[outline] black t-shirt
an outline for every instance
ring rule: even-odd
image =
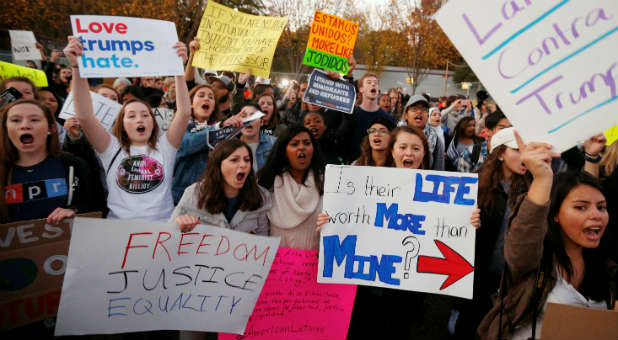
[[[5,196],[7,204],[9,209],[10,221],[15,221],[45,218],[58,207],[66,207],[68,196],[68,189],[66,179],[64,166],[60,159],[52,157],[47,157],[44,161],[33,166],[27,167],[14,166],[11,181],[6,187]]]

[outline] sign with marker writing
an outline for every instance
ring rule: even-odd
[[[117,102],[102,96],[90,90],[90,94],[92,101],[94,115],[105,128],[106,130],[111,131],[114,122],[122,107],[122,105]],[[72,90],[68,95],[59,114],[59,118],[68,119],[76,116],[73,101],[73,95]]]
[[[333,80],[326,75],[326,73],[318,69],[314,69],[310,76],[307,89],[303,97],[303,101],[307,103],[317,105],[323,107],[348,113],[352,113],[354,108],[356,93],[354,85],[342,79]]]
[[[287,23],[288,19],[246,14],[216,3],[208,0],[198,31],[197,35],[200,40],[200,50],[194,55],[193,66],[213,70],[226,70],[247,73],[250,68],[253,75],[269,78],[274,53],[280,36]]]
[[[303,64],[324,69],[329,70],[343,74],[347,74],[349,69],[347,59],[353,52],[356,39],[357,38],[359,25],[351,21],[326,13],[316,10],[310,33],[308,40],[307,47],[303,60]]]
[[[0,292],[0,330],[7,330],[55,316],[60,298],[60,292],[65,271],[69,244],[71,220],[66,220],[56,225],[46,223],[45,219],[37,219],[0,225]],[[81,216],[100,217],[100,213],[90,213]],[[12,198],[15,192],[8,191]]]
[[[81,77],[87,78],[120,77],[160,76],[184,75],[183,63],[173,46],[178,40],[175,23],[167,21],[127,17],[86,15],[71,15],[70,19],[74,36],[79,38],[83,47],[83,55],[77,59]]]
[[[175,224],[124,220],[103,220],[76,218],[73,227],[66,273],[62,290],[55,335],[104,334],[167,329],[171,330],[222,331],[241,334],[254,307],[278,248],[279,238],[258,236],[200,224],[191,232],[181,233]]]
[[[33,81],[34,85],[38,87],[47,87],[48,83],[47,78],[44,72],[40,70],[22,66],[0,61],[0,81],[12,77],[25,77]]]
[[[152,112],[158,125],[160,133],[165,133],[168,129],[171,122],[174,116],[174,109],[156,107],[158,108],[152,108]]]
[[[618,44],[618,3],[614,0],[582,1],[567,0],[535,1],[511,0],[507,1],[455,0],[445,4],[436,15],[437,21],[521,135],[525,141],[540,141],[552,144],[556,152],[561,152],[615,124],[618,107],[617,81],[618,77],[618,55],[615,51]]]
[[[323,226],[320,241],[320,256],[317,282],[355,284],[447,295],[471,299],[473,290],[475,230],[470,224],[470,217],[476,206],[478,179],[476,174],[375,167],[339,166],[327,165],[324,192],[323,209],[330,217],[329,222]]]
[[[41,60],[41,55],[40,51],[36,47],[36,39],[32,31],[16,30],[9,30],[9,34],[11,41],[11,48],[13,55],[13,60]]]
[[[286,248],[279,248],[264,287],[242,336],[223,333],[219,335],[219,340],[233,340],[237,339],[256,340],[260,339],[269,340],[303,339],[308,340],[329,340],[346,339],[357,287],[353,285],[321,284],[316,282],[317,266],[317,250],[301,250]]]

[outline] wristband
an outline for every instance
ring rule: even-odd
[[[584,155],[585,161],[595,164],[600,162],[602,158],[601,154],[597,154],[596,156],[592,155],[589,154],[585,152]]]

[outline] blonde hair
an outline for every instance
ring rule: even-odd
[[[611,145],[607,147],[599,165],[603,172],[605,176],[610,176],[615,170],[618,165],[618,141],[614,141]]]

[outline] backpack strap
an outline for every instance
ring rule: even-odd
[[[117,151],[111,161],[106,171],[106,176],[107,176],[113,164],[121,151],[122,148],[120,146]]]
[[[482,144],[477,143],[473,145],[473,148],[471,156],[471,166],[470,170],[472,170],[477,163],[480,157],[481,149]]]

